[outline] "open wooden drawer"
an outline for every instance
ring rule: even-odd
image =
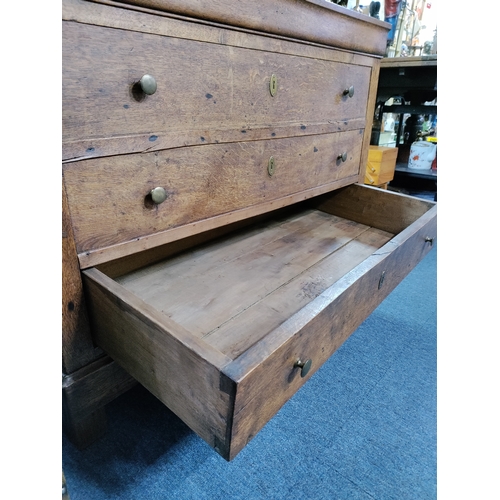
[[[118,276],[93,267],[82,271],[95,342],[102,348],[226,459],[231,460],[430,250],[436,237],[436,208],[435,203],[360,185],[352,185],[273,214],[247,227],[162,260]]]

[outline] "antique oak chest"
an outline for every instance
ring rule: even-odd
[[[430,250],[436,237],[436,205],[430,202],[361,185],[364,179],[380,60],[386,45],[387,24],[322,0],[268,0],[264,2],[177,0],[97,1],[63,0],[63,196],[63,402],[65,431],[81,447],[100,437],[105,428],[105,405],[139,381],[223,457],[230,461]]]

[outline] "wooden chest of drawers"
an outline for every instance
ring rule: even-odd
[[[430,249],[436,236],[436,208],[433,203],[358,185],[364,177],[379,66],[388,25],[321,0],[273,0],[259,4],[224,0],[207,6],[198,1],[140,0],[127,2],[63,0],[63,396],[65,429],[78,445],[85,446],[104,431],[104,405],[138,381],[162,401],[225,458],[230,461],[374,309]]]

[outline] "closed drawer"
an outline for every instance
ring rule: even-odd
[[[231,460],[430,250],[436,238],[436,208],[434,203],[360,185],[352,185],[272,216],[266,221],[165,260],[114,277],[94,268],[86,269],[83,274],[94,338],[97,344],[162,401],[225,458]]]
[[[189,226],[191,232],[199,231],[208,224],[212,226],[225,224],[224,214],[239,219],[268,211],[279,206],[284,206],[340,186],[355,182],[358,177],[363,135],[363,129],[342,133],[226,144],[216,144],[146,153],[85,160],[63,164],[63,173],[77,249],[84,259],[103,249],[128,246],[133,252],[138,241],[153,235],[183,231]],[[149,193],[157,187],[165,190],[166,200],[155,205]]]
[[[265,51],[71,22],[63,22],[63,159],[103,156],[202,144],[273,138],[352,129],[364,127],[371,67]],[[138,83],[146,73],[156,80],[156,91],[150,95],[145,94]],[[274,74],[276,95],[270,92]]]

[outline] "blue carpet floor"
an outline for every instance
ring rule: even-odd
[[[226,462],[164,406],[139,385],[108,405],[109,431],[105,437],[84,451],[79,451],[63,437],[63,465],[71,500],[121,499],[126,500],[182,499],[199,500],[225,499],[232,500],[328,499],[427,500],[437,497],[436,420],[436,287],[437,283],[436,268],[437,251],[435,247],[425,258],[343,345],[311,378],[231,463]]]

